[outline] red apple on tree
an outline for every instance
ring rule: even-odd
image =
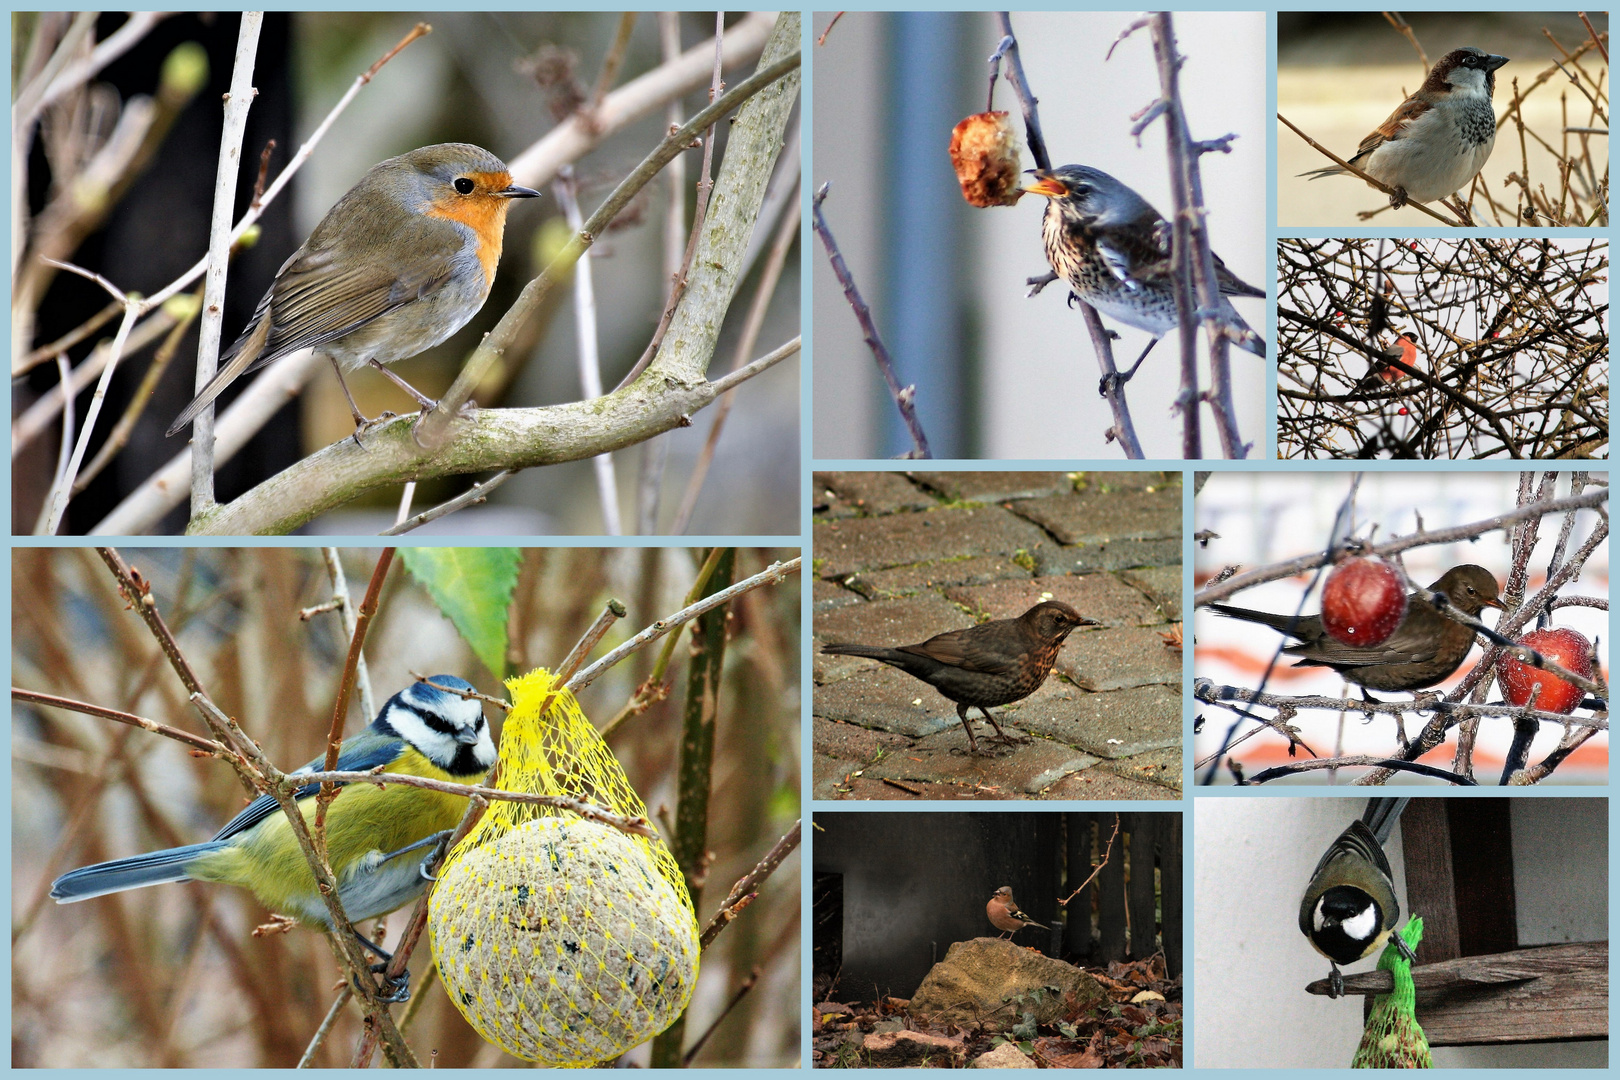
[[[1568,716],[1580,703],[1584,693],[1582,689],[1548,672],[1525,663],[1505,651],[1496,662],[1496,672],[1506,700],[1515,706],[1523,706],[1529,701],[1534,687],[1541,686],[1535,708]],[[1591,679],[1596,658],[1591,644],[1580,632],[1567,628],[1536,629],[1520,638],[1520,643],[1575,673]]]
[[[1353,557],[1342,560],[1330,573],[1324,586],[1321,616],[1324,632],[1342,644],[1359,647],[1377,646],[1390,638],[1403,620],[1407,610],[1408,599],[1404,577],[1398,568],[1381,559]]]

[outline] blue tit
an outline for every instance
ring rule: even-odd
[[[150,885],[191,880],[225,883],[249,888],[268,909],[330,931],[333,922],[314,884],[313,874],[277,801],[261,794],[208,841],[98,864],[65,873],[53,883],[50,895],[62,904]],[[406,857],[429,846],[458,824],[467,806],[466,798],[409,785],[349,784],[327,810],[326,831],[328,850],[343,907],[352,923],[387,914],[414,900],[429,883],[421,868],[426,852]],[[342,771],[372,770],[464,783],[479,783],[497,760],[496,749],[479,701],[418,682],[390,698],[366,730],[342,742],[336,768]],[[316,783],[297,790],[306,821],[314,822]],[[432,683],[471,692],[473,685],[453,675],[436,675]],[[323,755],[296,772],[317,772],[324,763]],[[386,960],[387,954],[361,937],[361,941]]]
[[[1407,960],[1415,961],[1415,954],[1395,930],[1400,920],[1400,906],[1395,891],[1393,876],[1383,847],[1410,798],[1375,798],[1370,800],[1360,819],[1352,822],[1323,854],[1301,900],[1299,926],[1314,948],[1331,962],[1329,997],[1337,997],[1343,994],[1343,980],[1338,968],[1374,954],[1390,940]]]

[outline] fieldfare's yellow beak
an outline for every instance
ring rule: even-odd
[[[1023,188],[1025,192],[1038,194],[1053,198],[1066,197],[1069,193],[1065,185],[1051,173],[1043,170],[1031,170],[1036,176],[1035,182]]]

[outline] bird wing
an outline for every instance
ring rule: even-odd
[[[1284,651],[1303,655],[1315,662],[1341,667],[1357,667],[1375,665],[1422,663],[1434,659],[1444,639],[1430,619],[1413,617],[1417,612],[1410,613],[1389,639],[1375,647],[1359,647],[1345,645],[1324,634],[1314,642],[1289,648]],[[1414,605],[1423,603],[1414,599],[1409,602]]]
[[[899,647],[898,651],[919,655],[962,670],[999,675],[1011,674],[1019,667],[1020,657],[991,652],[982,645],[975,645],[971,633],[972,628],[944,633],[919,644]]]
[[[1403,137],[1405,128],[1432,108],[1432,102],[1413,94],[1396,108],[1384,122],[1363,140],[1351,162],[1355,163],[1387,141],[1394,141]]]
[[[365,771],[395,761],[406,744],[396,737],[383,735],[369,730],[344,742],[339,754],[335,771]],[[271,795],[259,795],[222,827],[213,839],[222,841],[247,830],[281,809],[280,805]],[[317,771],[323,767],[325,758],[323,754],[295,771],[293,775]],[[294,798],[300,801],[314,794],[319,789],[319,784],[305,784],[294,793]]]
[[[348,260],[339,268],[331,248],[299,251],[283,267],[270,291],[260,303],[256,319],[268,304],[272,313],[267,346],[247,371],[258,370],[279,357],[303,348],[314,347],[347,335],[392,310],[431,294],[452,278],[452,259],[460,244],[424,252],[411,269],[376,261]]]
[[[1130,290],[1135,291],[1144,282],[1153,282],[1169,274],[1170,233],[1168,223],[1154,215],[1151,221],[1141,220],[1128,224],[1097,231],[1095,237],[1096,250],[1110,272]]]

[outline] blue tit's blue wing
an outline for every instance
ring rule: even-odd
[[[342,743],[335,771],[364,771],[392,763],[407,745],[399,737],[368,730]],[[215,834],[214,840],[223,840],[249,829],[279,810],[279,804],[270,795],[261,795],[245,807]],[[295,791],[295,799],[302,800],[314,794],[319,789],[319,784],[307,784]],[[293,774],[317,771],[324,765],[324,755],[306,764]]]

